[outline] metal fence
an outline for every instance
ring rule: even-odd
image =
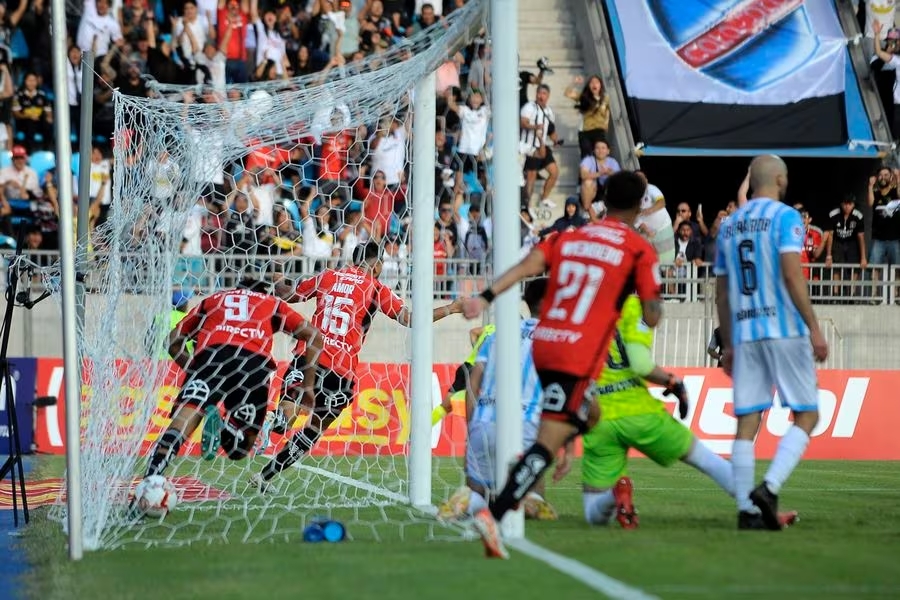
[[[340,266],[346,262],[339,258],[321,259],[292,255],[226,253],[222,254],[178,257],[173,272],[173,283],[204,294],[235,286],[242,274],[248,271],[264,274],[272,280],[304,278],[328,267]],[[813,303],[842,304],[900,304],[900,268],[881,265],[862,268],[857,264],[810,264],[805,267]],[[670,302],[712,303],[715,287],[711,264],[660,265],[664,299]],[[435,299],[453,298],[480,290],[492,277],[491,264],[467,259],[435,260]],[[385,253],[382,280],[404,296],[408,293],[410,279],[415,276],[414,266],[405,251],[394,254]],[[129,292],[141,293],[140,284],[143,270],[156,267],[148,264],[144,254],[122,254],[124,263],[131,266],[131,280],[123,283]],[[100,281],[107,261],[107,254],[94,252],[85,270],[89,289],[92,281]],[[59,252],[36,251],[26,253],[29,259],[40,266],[49,267],[58,262]],[[13,253],[5,252],[0,254],[5,263]]]

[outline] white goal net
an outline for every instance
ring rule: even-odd
[[[470,53],[486,22],[482,3],[473,0],[428,30],[358,62],[331,66],[327,71],[300,78],[215,88],[156,86],[155,99],[116,95],[113,204],[106,218],[92,233],[87,266],[86,317],[77,342],[84,361],[84,390],[81,405],[81,476],[85,548],[113,548],[128,544],[177,544],[298,538],[309,520],[327,516],[342,521],[354,539],[405,536],[460,538],[461,529],[440,524],[429,513],[409,506],[410,372],[410,331],[381,315],[375,317],[360,359],[354,400],[308,454],[278,478],[268,494],[258,494],[247,482],[286,442],[282,435],[260,436],[246,459],[229,461],[223,448],[212,460],[201,457],[201,426],[181,447],[164,474],[178,491],[179,503],[165,519],[133,520],[126,509],[128,495],[147,468],[148,453],[167,427],[184,375],[164,356],[173,305],[184,299],[190,308],[217,291],[234,287],[247,273],[270,282],[303,280],[329,266],[345,265],[361,242],[372,238],[383,244],[384,268],[380,278],[409,304],[409,281],[416,268],[410,259],[409,231],[412,219],[436,219],[431,213],[412,215],[413,159],[433,161],[435,156],[413,157],[413,89],[437,69],[465,69],[468,60],[456,61],[457,52]],[[473,174],[453,165],[436,166],[435,207],[447,197],[457,213],[479,204],[488,209],[490,164],[481,158]],[[444,265],[436,268],[438,305],[473,289],[489,256],[475,257],[471,265]],[[439,459],[433,472],[433,502],[447,497],[461,481],[460,461]],[[268,410],[274,409],[293,347],[292,340],[280,334],[274,338],[278,371],[270,386]],[[446,366],[435,378],[435,402],[440,401],[453,370]],[[441,454],[461,456],[459,442],[437,438],[434,444]],[[438,137],[457,135],[439,108]],[[251,366],[236,370],[238,390],[249,381]],[[312,302],[292,306],[309,318]],[[61,499],[54,515],[65,521],[65,504]],[[446,423],[442,435],[465,425]],[[300,417],[292,430],[300,432],[307,417]],[[464,358],[469,348],[461,346],[457,360]],[[440,255],[437,228],[435,257]]]

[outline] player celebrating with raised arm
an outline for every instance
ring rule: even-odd
[[[322,338],[316,328],[310,325],[284,302],[267,294],[265,282],[244,278],[237,289],[220,291],[204,299],[187,314],[170,333],[168,343],[170,355],[186,374],[185,382],[175,399],[172,420],[152,451],[145,477],[162,474],[185,440],[194,433],[205,413],[207,417],[202,444],[205,458],[213,458],[220,443],[229,459],[238,460],[246,456],[254,443],[265,418],[270,382],[277,366],[271,355],[273,333],[283,332],[306,344],[306,361],[311,375],[322,347]],[[223,423],[220,417],[217,405],[222,400],[227,414]],[[190,355],[187,350],[189,339],[195,342],[194,354]]]
[[[561,448],[574,437],[587,431],[598,415],[593,393],[594,381],[601,371],[622,306],[629,295],[636,290],[641,300],[646,324],[653,328],[661,318],[660,283],[655,251],[633,228],[645,189],[645,182],[633,172],[623,171],[610,176],[607,181],[605,201],[608,213],[605,220],[551,236],[539,244],[521,261],[499,277],[491,287],[478,296],[466,299],[463,307],[466,318],[475,318],[491,303],[495,296],[509,289],[525,278],[549,272],[548,285],[538,324],[533,333],[533,359],[543,390],[543,408],[536,442],[525,451],[510,473],[505,486],[489,506],[475,515],[475,523],[489,556],[508,558],[497,524],[504,514],[518,504],[538,481]]]
[[[755,522],[761,520],[767,529],[781,530],[777,509],[779,491],[799,462],[809,443],[810,435],[818,420],[818,395],[814,360],[823,361],[828,357],[828,348],[810,301],[801,259],[806,231],[798,211],[782,203],[788,183],[787,168],[782,159],[774,155],[758,156],[751,163],[749,175],[753,198],[737,210],[719,230],[715,263],[717,309],[721,332],[723,369],[732,377],[737,430],[731,458],[738,511],[738,528],[759,528]],[[774,458],[762,482],[753,489],[755,467],[754,440],[760,425],[762,412],[772,407],[773,388],[777,390],[782,403],[793,411],[793,424],[780,441]]]
[[[584,450],[582,469],[584,513],[588,523],[606,526],[614,517],[624,529],[635,529],[639,524],[633,501],[633,483],[627,475],[628,451],[633,447],[661,466],[667,467],[679,460],[706,474],[728,494],[734,496],[733,476],[730,463],[712,452],[695,437],[690,430],[668,413],[665,405],[650,394],[645,382],[654,383],[665,387],[664,395],[674,395],[678,401],[678,410],[682,420],[687,414],[690,405],[686,390],[680,378],[655,365],[652,355],[653,331],[643,323],[640,302],[633,295],[626,302],[613,340],[610,345],[606,366],[597,382],[597,398],[604,419],[583,436]],[[779,516],[786,525],[796,521],[796,513],[792,512]]]
[[[277,453],[252,480],[253,485],[265,493],[272,478],[308,453],[328,427],[352,403],[359,353],[372,320],[378,311],[406,326],[411,325],[411,312],[399,297],[378,279],[382,269],[381,250],[378,242],[370,241],[354,249],[354,264],[338,269],[327,269],[315,276],[300,282],[295,289],[284,285],[277,287],[278,293],[289,302],[304,301],[314,297],[317,302],[311,322],[320,329],[323,339],[323,351],[315,373],[312,395],[300,395],[301,386],[308,385],[310,370],[302,351],[303,343],[298,344],[292,364],[285,376],[280,401],[272,431],[284,434],[303,409],[311,413],[304,428],[290,438],[284,448]],[[437,321],[451,314],[461,312],[461,300],[433,309],[433,320]]]

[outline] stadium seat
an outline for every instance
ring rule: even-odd
[[[0,168],[6,167],[12,165],[12,156],[11,151],[6,150],[1,152],[0,153]]]
[[[40,151],[32,153],[29,159],[29,166],[34,169],[38,176],[39,183],[40,181],[41,183],[46,172],[56,167],[56,161],[54,153],[47,151]]]
[[[284,200],[283,204],[286,210],[290,216],[294,226],[298,231],[302,231],[301,226],[301,222],[299,209],[295,201],[291,200]]]
[[[76,152],[72,154],[71,167],[73,174],[73,176],[77,179],[79,175],[80,171],[80,153]]]

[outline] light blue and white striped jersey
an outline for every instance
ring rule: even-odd
[[[536,427],[540,421],[542,402],[542,391],[532,357],[532,334],[538,322],[534,317],[521,321],[521,369],[523,421]],[[496,396],[496,333],[491,333],[484,341],[476,357],[476,363],[484,363],[484,370],[478,400],[472,415],[472,421],[492,422],[496,420],[495,400]]]
[[[728,276],[728,295],[731,309],[733,343],[807,336],[810,332],[790,297],[782,272],[780,258],[783,253],[801,253],[806,234],[799,212],[793,208],[770,198],[758,198],[750,201],[731,215],[721,226],[717,238],[714,271],[717,276]]]

